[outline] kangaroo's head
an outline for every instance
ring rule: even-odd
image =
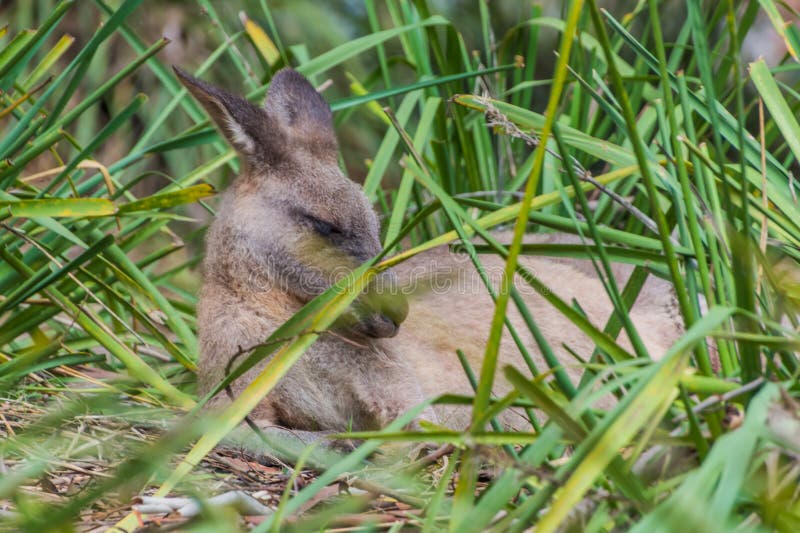
[[[378,219],[362,189],[344,175],[338,164],[338,148],[332,121],[331,109],[321,96],[301,74],[289,69],[278,72],[272,79],[264,105],[260,107],[238,96],[193,77],[175,67],[181,81],[206,110],[226,139],[240,154],[242,171],[220,207],[218,217],[223,223],[222,242],[210,243],[206,254],[216,254],[221,262],[246,258],[249,265],[258,265],[258,276],[279,287],[302,304],[317,296],[348,271],[381,252]],[[357,302],[354,311],[356,319],[347,326],[354,333],[370,337],[394,336],[407,313],[407,302],[397,293],[394,273],[386,270]]]

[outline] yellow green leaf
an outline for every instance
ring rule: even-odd
[[[208,184],[199,184],[175,191],[158,194],[119,206],[118,213],[127,213],[159,209],[163,209],[175,206],[194,202],[200,199],[216,194],[215,188]]]
[[[391,122],[378,102],[373,100],[366,104],[367,107],[372,113],[386,124],[390,126]],[[365,95],[369,92],[349,71],[346,75],[351,82],[350,87],[351,92],[356,96],[361,96]]]
[[[118,211],[110,200],[99,198],[54,198],[52,199],[43,199],[12,201],[6,200],[0,202],[0,212],[6,212],[15,217],[88,217],[113,215]]]
[[[244,27],[246,33],[253,43],[259,53],[270,66],[274,65],[280,58],[280,54],[274,43],[264,30],[254,21],[248,17],[242,10],[239,14],[240,19]]]

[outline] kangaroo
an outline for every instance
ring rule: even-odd
[[[197,309],[200,349],[198,393],[205,394],[223,379],[230,360],[244,347],[256,346],[309,301],[327,289],[340,274],[381,253],[378,217],[360,187],[345,176],[338,165],[338,148],[329,105],[302,75],[287,68],[274,75],[263,107],[189,75],[176,67],[175,72],[192,95],[201,103],[227,141],[239,152],[242,172],[222,196],[217,215],[208,232],[202,285]],[[449,279],[457,286],[447,292],[436,287],[408,300],[392,297],[376,307],[361,309],[355,322],[318,339],[250,416],[265,431],[287,429],[306,443],[330,432],[379,429],[424,400],[446,393],[469,394],[473,392],[456,355],[457,347],[464,350],[472,367],[479,370],[495,306],[464,254],[452,254],[446,247],[429,251],[380,274],[376,282],[392,289],[425,279]],[[584,263],[523,256],[520,261],[566,302],[577,301],[590,320],[601,328],[614,309],[601,283]],[[661,356],[682,332],[670,290],[649,281],[630,315],[652,357]],[[524,282],[514,280],[542,332],[574,380],[582,374],[569,350],[588,358],[595,344]],[[420,418],[459,428],[469,425],[469,409],[438,406],[423,412]],[[508,316],[540,369],[548,369],[519,313],[510,306]],[[507,332],[499,356],[499,365],[509,364],[529,372]],[[481,257],[496,287],[504,261],[487,254]],[[264,362],[233,383],[232,392],[237,395],[263,367]],[[498,377],[494,392],[502,395],[512,388]],[[224,393],[211,400],[209,409],[230,401]],[[509,427],[523,422],[511,414],[502,420]],[[570,238],[550,235],[538,240],[562,240]],[[627,274],[624,267],[617,267],[621,281]]]

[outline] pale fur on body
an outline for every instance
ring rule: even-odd
[[[473,394],[472,389],[455,354],[456,349],[462,349],[476,374],[480,371],[494,308],[490,295],[483,287],[466,255],[457,256],[444,247],[415,257],[397,267],[401,285],[407,283],[410,274],[425,271],[441,276],[443,272],[469,279],[467,291],[430,291],[417,298],[411,298],[409,314],[395,340],[410,361],[428,398],[443,393]],[[520,257],[520,262],[566,303],[575,301],[595,326],[601,330],[613,311],[613,306],[590,261],[529,257]],[[659,359],[683,332],[673,291],[667,282],[652,277],[645,284],[635,305],[629,315],[649,353],[655,359]],[[565,346],[588,361],[596,344],[517,275],[515,283],[542,334],[555,353],[573,383],[577,384],[584,371]],[[513,302],[509,302],[506,315],[530,352],[540,373],[549,370],[531,333]],[[509,333],[505,330],[499,351],[498,368],[508,365],[514,366],[526,376],[530,373]],[[436,409],[441,421],[453,427],[465,427],[469,422],[469,411],[438,405]],[[497,255],[480,255],[481,261],[497,291],[505,263]],[[578,237],[560,234],[527,235],[526,243],[578,243]],[[505,425],[519,429],[531,426],[517,411],[509,411],[500,419]],[[612,269],[621,288],[633,269],[627,265],[615,264]],[[499,397],[511,390],[510,384],[501,378],[502,373],[498,371],[493,393]],[[623,331],[619,343],[631,352],[631,345]],[[511,242],[509,234],[494,234],[502,242]],[[609,398],[600,405],[608,407]]]
[[[378,219],[361,189],[342,174],[337,161],[337,146],[328,105],[303,77],[290,69],[279,72],[273,79],[263,108],[176,70],[182,82],[204,106],[220,130],[240,154],[244,170],[226,192],[208,234],[203,284],[198,305],[200,352],[198,390],[204,395],[224,378],[232,357],[245,349],[259,344],[312,298],[326,289],[341,269],[350,269],[381,252]],[[454,350],[463,349],[475,370],[480,369],[494,305],[485,289],[460,292],[422,291],[410,298],[410,312],[403,298],[383,299],[378,307],[356,306],[357,323],[320,337],[250,415],[263,430],[289,429],[303,440],[312,440],[322,432],[379,429],[421,401],[445,393],[472,394]],[[521,261],[566,302],[577,301],[593,324],[601,328],[614,309],[590,266],[582,262],[523,257]],[[681,332],[670,291],[649,282],[630,315],[651,355],[661,356]],[[563,345],[587,358],[595,345],[571,323],[520,280],[516,281],[536,322],[574,381],[582,372]],[[412,274],[477,279],[469,262],[443,248],[421,254],[380,275],[385,288],[408,283]],[[439,408],[424,411],[420,417],[460,428],[467,426],[470,416],[462,409]],[[542,370],[547,368],[518,313],[509,306],[509,317]],[[500,349],[500,365],[510,364],[528,372],[517,350],[506,333]],[[237,396],[265,365],[264,361],[232,384],[232,393]],[[482,257],[496,284],[501,262],[495,255]],[[208,404],[212,408],[230,401],[223,392]],[[499,378],[494,393],[503,394],[510,386]],[[617,265],[617,274],[622,282],[630,269]],[[514,426],[522,421],[509,414],[502,422]],[[539,240],[563,240],[571,237],[539,236]]]

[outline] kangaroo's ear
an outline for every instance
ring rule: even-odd
[[[332,142],[335,150],[336,140],[332,120],[332,113],[328,104],[305,77],[296,71],[287,68],[280,71],[273,76],[264,105],[264,109],[289,137],[305,140],[310,143]]]
[[[269,119],[261,108],[241,97],[233,94],[194,77],[177,67],[173,66],[174,71],[182,83],[197,100],[201,103],[216,125],[233,147],[243,155],[251,159],[260,156],[266,145]]]

